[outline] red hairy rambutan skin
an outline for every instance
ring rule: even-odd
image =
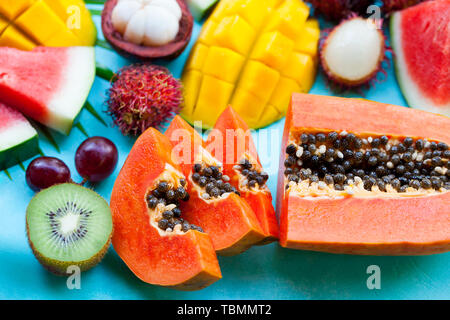
[[[367,13],[367,8],[376,1],[370,0],[305,0],[313,5],[317,13],[321,13],[327,20],[338,22],[342,19],[348,17],[352,13],[357,13],[363,15]]]
[[[413,6],[422,2],[429,1],[427,0],[383,0],[383,4],[382,9],[384,13],[388,14],[394,11],[401,10],[402,10],[411,6]]]
[[[119,128],[124,135],[132,135],[137,136],[150,127],[161,129],[166,120],[176,114],[180,111],[183,99],[181,82],[171,75],[170,71],[164,67],[150,64],[137,64],[121,68],[113,78],[111,88],[107,91],[108,97],[107,104],[108,108],[108,112],[113,118],[114,122]]]

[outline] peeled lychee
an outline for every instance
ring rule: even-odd
[[[356,16],[344,21],[332,30],[321,43],[320,54],[321,65],[329,80],[336,84],[342,88],[351,88],[367,84],[377,77],[378,72],[382,70],[382,64],[385,59],[386,49],[385,42],[385,38],[379,23],[374,20],[361,18]]]
[[[115,123],[120,129],[124,135],[139,135],[150,127],[161,128],[167,119],[179,113],[183,100],[181,83],[171,75],[169,70],[161,66],[146,64],[135,64],[121,69],[115,76],[112,81],[112,85],[108,92],[108,101],[107,99],[108,112],[113,118]]]

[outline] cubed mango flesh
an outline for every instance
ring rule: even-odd
[[[0,19],[4,19],[10,27],[1,29],[2,25],[0,20],[0,44],[3,46],[8,46],[26,50],[30,50],[39,45],[48,46],[91,46],[95,44],[97,32],[89,11],[86,7],[83,0],[0,0]]]
[[[318,47],[320,32],[319,26],[316,20],[309,18],[309,7],[300,0],[221,0],[202,28],[196,44],[192,50],[182,76],[185,95],[185,105],[181,114],[188,122],[202,121],[203,128],[212,128],[223,109],[229,104],[244,118],[250,127],[255,128],[266,126],[284,116],[293,92],[307,92],[311,89],[316,75]]]
[[[11,21],[13,20],[22,13],[29,7],[31,6],[34,1],[32,0],[4,0],[0,1],[0,14],[4,16],[7,20]]]
[[[31,50],[37,46],[37,44],[33,42],[33,40],[29,38],[13,25],[9,25],[3,32],[0,36],[0,46],[7,46],[16,48],[22,50],[27,50],[27,51]]]
[[[226,108],[234,89],[234,85],[227,82],[208,75],[203,75],[202,82],[199,88],[199,92],[197,98],[196,105],[193,111],[193,122],[198,121],[202,121],[202,126],[204,126],[203,119],[207,119],[214,118],[216,113],[221,114]],[[210,103],[214,100],[214,104]]]
[[[210,75],[222,80],[229,82],[233,84],[238,79],[239,71],[245,62],[245,58],[241,55],[232,50],[225,48],[215,46],[211,46],[209,50],[202,69],[203,69],[204,74]]]

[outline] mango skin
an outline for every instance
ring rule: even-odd
[[[17,48],[23,50],[31,50],[37,46],[65,47],[66,46],[94,46],[97,36],[97,31],[90,14],[83,0],[2,0],[0,3],[0,46],[7,46]]]
[[[185,105],[181,112],[182,117],[192,124],[201,120],[202,128],[212,128],[218,117],[228,105],[232,106],[251,128],[259,128],[269,125],[283,117],[286,112],[292,92],[308,93],[315,80],[317,65],[318,45],[320,30],[317,20],[309,19],[309,7],[300,0],[221,0],[205,24],[187,62],[182,77],[185,95]]]

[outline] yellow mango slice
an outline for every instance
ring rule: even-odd
[[[251,45],[253,42],[255,35],[255,31],[244,19],[237,15],[232,16],[224,18],[217,26],[213,36],[215,41],[214,43],[230,49],[235,51],[241,54],[246,55],[250,49]]]
[[[219,21],[228,16],[232,15],[230,8],[232,8],[236,2],[240,2],[242,0],[229,0],[227,1],[219,1],[219,2],[216,6],[216,7],[210,16],[211,17],[207,20],[210,21],[212,20],[216,22]]]
[[[30,48],[37,45],[52,46],[91,46],[95,44],[97,32],[89,11],[86,7],[83,0],[0,0],[0,16],[4,21],[0,21],[0,32],[5,28],[4,23],[14,26],[3,39],[2,45],[20,48]],[[13,39],[14,35],[19,38]],[[29,43],[31,39],[33,44]]]
[[[313,19],[310,19],[305,23],[303,31],[299,37],[295,44],[295,50],[299,52],[307,53],[313,57],[317,56],[318,50],[318,42],[320,38],[320,30],[319,25],[317,20]]]
[[[64,28],[59,30],[56,34],[54,34],[47,40],[42,43],[43,45],[51,47],[68,46],[81,46],[83,45],[80,39],[75,36],[70,30]]]
[[[263,34],[255,46],[252,53],[251,58],[267,64],[267,65],[276,69],[281,69],[286,65],[289,55],[292,51],[294,47],[294,42],[280,32],[269,32]]]
[[[50,9],[45,2],[41,1],[37,1],[30,7],[21,15],[16,19],[15,24],[29,35],[36,41],[40,43],[43,43],[60,30],[65,28],[65,26],[61,19],[57,16],[55,12]]]
[[[200,89],[201,81],[203,76],[201,72],[196,70],[189,70],[183,74],[182,79],[183,83],[185,84],[183,88],[184,90],[184,107],[181,113],[187,114],[191,114],[197,101],[198,94]]]
[[[249,126],[253,127],[256,123],[263,111],[266,103],[255,95],[241,88],[238,88],[235,93],[231,101],[232,106],[246,121]]]
[[[196,105],[193,112],[193,120],[203,120],[203,127],[209,128],[213,127],[218,117],[225,109],[230,99],[235,86],[229,83],[207,75],[204,75],[199,92]],[[215,104],[210,104],[212,100]]]
[[[78,42],[82,45],[88,46],[93,45],[96,39],[97,31],[92,19],[89,11],[86,7],[83,0],[44,0],[49,7],[56,13],[70,31],[79,38]]]
[[[309,15],[309,7],[305,3],[295,0],[285,0],[281,6],[274,13],[271,18],[267,26],[266,31],[280,31],[284,35],[293,40],[297,39],[301,34],[305,23]]]
[[[285,113],[293,92],[308,92],[314,83],[317,65],[317,49],[320,32],[317,20],[309,18],[309,6],[300,0],[221,0],[204,25],[185,67],[182,79],[185,89],[186,104],[180,114],[191,124],[200,119],[206,129],[213,126],[218,116],[229,103],[240,114],[250,127],[257,128],[268,125],[282,117]]]
[[[214,44],[214,35],[215,31],[217,28],[218,24],[213,20],[208,20],[203,26],[198,39],[197,42],[205,45],[208,46]]]
[[[284,67],[282,71],[282,75],[292,79],[296,80],[302,89],[303,92],[308,92],[312,85],[312,79],[315,78],[310,76],[306,77],[306,75],[315,75],[315,67],[314,62],[310,55],[302,53],[292,53],[285,68]]]
[[[280,77],[279,73],[273,69],[260,62],[254,61],[249,61],[246,66],[242,74],[241,79],[238,86],[252,93],[262,100],[264,103],[268,101],[277,84]]]
[[[284,115],[288,107],[292,93],[297,92],[301,92],[301,88],[296,81],[284,77],[280,79],[280,80],[270,99],[269,103],[275,107],[278,111],[280,113]]]
[[[6,29],[0,36],[0,46],[5,46],[14,47],[23,50],[31,50],[37,46],[34,42],[12,25],[9,25]]]
[[[232,14],[237,15],[243,18],[249,24],[256,29],[260,27],[266,16],[268,12],[269,8],[263,5],[258,2],[251,0],[238,0],[230,3],[228,7],[227,14]]]
[[[207,56],[208,56],[208,52],[209,48],[205,45],[199,42],[192,48],[191,54],[186,63],[185,69],[188,70],[202,70],[205,61]]]
[[[35,0],[1,0],[0,3],[0,14],[2,14],[6,19],[10,20],[10,21],[15,19],[16,18],[28,8],[34,1]]]
[[[9,24],[7,20],[3,19],[0,15],[0,34],[5,30],[8,25]]]
[[[204,74],[210,75],[222,80],[232,83],[236,82],[240,70],[243,65],[245,60],[243,56],[229,49],[213,46],[209,49],[207,57],[203,66],[203,70]]]
[[[281,119],[284,114],[281,114],[275,107],[271,105],[267,105],[262,113],[258,122],[261,127],[265,127],[273,122],[278,120]]]

